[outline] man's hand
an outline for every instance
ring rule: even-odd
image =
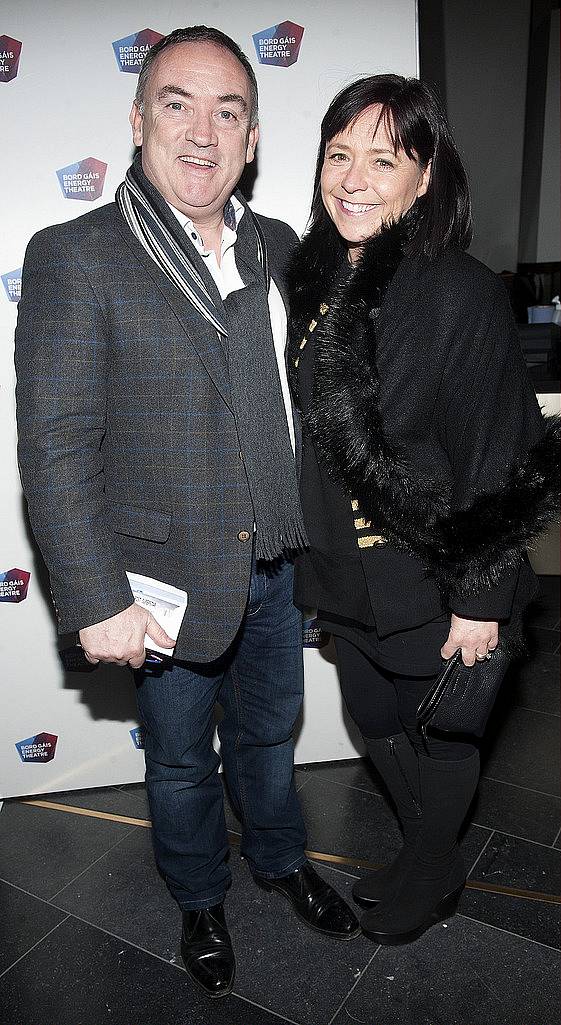
[[[88,661],[94,664],[101,662],[115,663],[123,666],[129,664],[136,670],[144,663],[146,655],[144,644],[145,633],[160,646],[174,648],[175,642],[156,621],[151,613],[134,603],[113,617],[79,631],[79,640]]]
[[[483,660],[488,653],[495,649],[498,643],[498,622],[490,621],[479,621],[464,619],[452,613],[450,631],[447,639],[441,650],[442,658],[449,659],[457,649],[461,648],[463,662],[467,666],[473,666],[476,660]]]

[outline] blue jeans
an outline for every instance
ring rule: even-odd
[[[222,786],[218,771],[220,759],[213,748],[215,702],[223,707],[224,717],[218,729],[223,767],[235,810],[242,821],[241,851],[253,873],[271,878],[289,873],[305,862],[305,830],[293,780],[293,730],[303,700],[302,617],[292,603],[293,569],[285,562],[277,571],[253,569],[247,610],[235,643],[219,661],[208,664],[179,663],[160,675],[140,674],[137,689],[138,708],[145,730],[146,783],[153,827],[153,840],[157,864],[181,909],[201,909],[222,901],[232,879],[227,863],[228,845]]]

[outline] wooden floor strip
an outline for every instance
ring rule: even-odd
[[[137,818],[43,800],[21,799],[19,803],[36,807],[67,813],[102,819],[151,829],[151,820]],[[530,901],[561,905],[561,896],[499,885],[490,883],[470,880],[466,885],[466,889],[489,893],[493,893]],[[323,863],[372,870],[380,869],[383,865],[359,859],[309,850],[305,852],[309,858]],[[230,842],[237,845],[240,841],[240,835],[229,831]]]

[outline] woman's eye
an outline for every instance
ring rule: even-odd
[[[342,153],[331,153],[329,159],[336,163],[343,162],[346,160],[346,155]]]
[[[384,169],[391,169],[393,168],[393,164],[388,161],[381,159],[381,158],[377,160],[378,167],[379,166]]]

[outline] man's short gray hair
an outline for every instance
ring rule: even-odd
[[[251,104],[250,119],[250,127],[254,127],[258,121],[258,88],[255,73],[248,59],[236,42],[230,37],[217,29],[205,26],[190,26],[190,27],[175,29],[152,46],[144,58],[139,75],[135,97],[135,101],[142,113],[146,87],[154,64],[159,54],[169,47],[184,42],[211,42],[228,50],[234,55],[243,67],[249,79]]]

